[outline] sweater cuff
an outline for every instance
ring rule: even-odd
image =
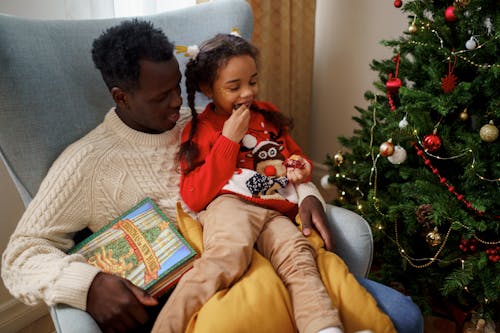
[[[86,263],[78,262],[71,262],[67,267],[63,269],[60,276],[55,284],[53,299],[53,304],[62,303],[85,311],[86,309],[87,293],[94,278],[100,271],[99,269]]]
[[[315,185],[311,182],[306,182],[308,183],[301,183],[296,185],[296,189],[298,196],[298,203],[299,207],[304,199],[308,196],[313,196],[317,198],[321,203],[323,207],[324,211],[326,211],[326,203],[324,199]]]

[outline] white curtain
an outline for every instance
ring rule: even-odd
[[[196,4],[196,0],[114,0],[115,17],[138,16],[147,15],[165,11],[177,9],[186,7],[191,6]]]
[[[87,19],[104,18],[119,17],[140,16],[154,14],[160,12],[187,7],[196,4],[197,0],[88,0],[84,1],[80,0],[64,0],[65,16],[66,19]]]

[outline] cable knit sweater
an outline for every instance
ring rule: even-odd
[[[43,300],[48,306],[61,302],[85,311],[88,288],[99,270],[85,262],[82,256],[65,254],[74,244],[72,238],[75,232],[88,227],[94,232],[148,196],[156,202],[170,220],[175,221],[176,202],[180,200],[178,185],[180,176],[175,157],[179,146],[181,130],[188,117],[184,116],[172,130],[159,134],[148,134],[136,131],[125,125],[111,108],[101,124],[85,136],[68,147],[52,165],[37,194],[23,215],[2,257],[2,277],[5,285],[14,296],[27,304],[35,304]],[[311,194],[322,198],[314,186],[305,186],[298,190],[300,200]],[[180,115],[187,115],[190,111],[182,109]]]

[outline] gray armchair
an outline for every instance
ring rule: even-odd
[[[113,103],[99,73],[94,67],[90,55],[91,43],[104,29],[122,20],[110,19],[73,21],[24,19],[0,14],[0,155],[25,205],[29,203],[51,164],[64,148],[94,127],[103,119],[105,113]],[[145,17],[165,32],[174,43],[184,45],[198,44],[218,32],[230,32],[232,27],[238,27],[245,38],[250,38],[253,27],[253,19],[250,6],[243,0],[220,0],[188,8]],[[369,226],[359,215],[339,207],[327,206],[327,212],[332,232],[337,244],[337,252],[346,262],[355,275],[365,276],[370,268],[373,243]],[[98,327],[86,312],[59,305],[50,310],[58,332],[99,332]],[[186,61],[185,55],[179,54],[178,59],[183,73]],[[200,97],[197,102],[204,106],[206,100]],[[7,221],[14,224],[18,221]]]

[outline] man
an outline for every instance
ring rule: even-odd
[[[181,75],[178,63],[173,54],[174,47],[163,33],[147,22],[131,20],[109,29],[93,42],[92,56],[115,102],[115,106],[107,114],[103,122],[84,137],[68,147],[53,164],[35,197],[20,220],[3,256],[2,277],[6,286],[15,297],[28,304],[34,304],[42,300],[48,305],[65,304],[88,312],[104,332],[126,332],[140,327],[147,332],[159,307],[158,301],[126,280],[100,271],[87,263],[78,255],[65,255],[72,246],[74,233],[86,228],[96,231],[148,195],[158,204],[170,220],[175,221],[175,207],[179,197],[179,176],[176,157],[181,131],[185,118],[180,121],[182,100],[180,87]],[[324,239],[328,248],[332,248],[322,204],[314,195],[316,188],[305,189],[301,195],[300,213],[307,232],[313,222]]]

